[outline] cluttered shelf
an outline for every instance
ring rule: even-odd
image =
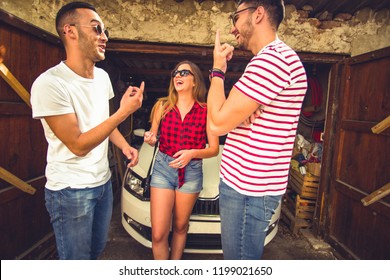
[[[300,228],[307,228],[311,226],[315,212],[321,172],[321,161],[322,145],[319,143],[310,143],[298,134],[295,143],[293,157],[292,157],[288,184],[286,193],[283,198],[282,213],[282,217],[286,223],[290,226],[290,230],[295,234],[297,234]]]

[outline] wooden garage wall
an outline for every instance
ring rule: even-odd
[[[28,258],[29,249],[35,244],[52,239],[51,228],[48,215],[44,203],[44,185],[46,181],[44,174],[47,144],[45,139],[40,121],[32,119],[32,113],[30,107],[24,102],[4,79],[0,77],[0,166],[33,186],[37,190],[34,195],[23,192],[0,178],[0,259],[12,259],[20,257]],[[38,29],[31,33],[31,27],[1,12],[0,17],[0,46],[6,46],[6,51],[3,63],[29,93],[33,82],[38,75],[50,67],[58,63],[64,55],[64,51],[56,38],[48,37],[47,32],[43,38]],[[50,248],[43,244],[42,256],[30,256],[36,258],[44,258]]]

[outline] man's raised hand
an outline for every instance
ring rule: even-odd
[[[221,71],[226,72],[227,68],[227,61],[231,60],[233,56],[234,47],[226,43],[222,44],[221,46],[220,39],[220,32],[221,31],[217,30],[215,39],[214,52],[214,59],[213,68],[217,68],[223,70]]]

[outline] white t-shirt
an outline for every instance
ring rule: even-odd
[[[265,47],[249,62],[244,73],[234,86],[239,91],[263,106],[263,113],[249,126],[239,126],[229,133],[223,149],[220,175],[225,183],[240,193],[249,196],[281,195],[286,192],[290,162],[299,118],[303,100],[307,89],[307,80],[305,70],[297,54],[283,42],[278,39]]]
[[[53,190],[59,190],[67,187],[76,188],[97,187],[107,182],[111,176],[108,159],[108,138],[86,155],[82,157],[74,155],[56,136],[47,124],[43,117],[73,113],[76,114],[81,132],[85,132],[95,127],[104,121],[109,117],[109,101],[114,95],[111,83],[108,74],[103,70],[95,67],[93,79],[83,78],[72,71],[65,63],[61,62],[40,75],[35,81],[32,86],[31,93],[31,101],[33,113],[33,118],[40,119],[42,123],[46,139],[48,143],[46,174],[47,179],[46,188]]]

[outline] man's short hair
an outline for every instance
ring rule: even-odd
[[[90,4],[89,3],[76,1],[77,2],[71,2],[61,7],[59,11],[57,12],[56,19],[55,24],[56,22],[56,28],[57,32],[60,36],[61,38],[63,31],[62,29],[64,25],[64,19],[74,14],[76,9],[83,8],[92,10],[96,12],[96,10],[94,6]]]
[[[255,7],[263,6],[267,12],[270,20],[270,23],[275,26],[276,30],[277,30],[280,24],[284,18],[285,13],[284,2],[283,0],[239,0],[238,5],[244,4],[244,3],[248,5],[249,6],[257,6]]]

